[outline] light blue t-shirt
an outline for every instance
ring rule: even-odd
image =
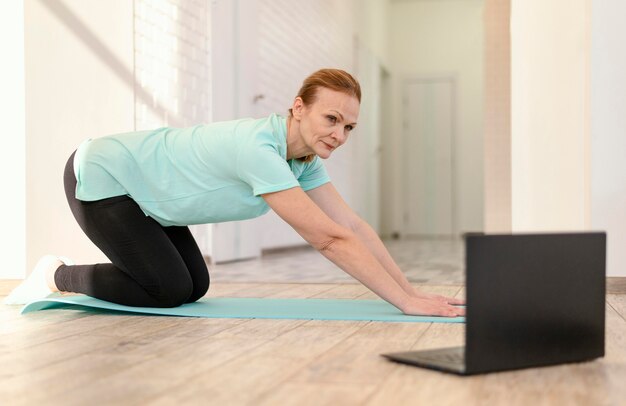
[[[274,114],[266,118],[228,121],[183,128],[164,127],[155,130],[121,133],[84,141],[79,147],[74,160],[74,168],[77,180],[76,198],[85,201],[93,201],[128,194],[146,214],[165,226],[213,223],[254,218],[266,213],[269,208],[260,194],[279,191],[299,186],[306,191],[331,181],[319,157],[308,163],[296,160],[286,160],[286,118]]]

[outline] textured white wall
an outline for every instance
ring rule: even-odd
[[[0,2],[0,47],[3,51],[3,56],[8,63],[3,65],[2,75],[0,75],[0,110],[3,114],[5,135],[3,139],[4,155],[0,163],[0,181],[3,186],[3,198],[2,207],[5,214],[3,222],[3,231],[0,237],[0,256],[3,260],[3,265],[0,269],[0,279],[16,279],[25,277],[26,263],[25,165],[25,97],[24,74],[24,1]]]
[[[207,1],[135,0],[134,14],[135,18],[135,39],[136,107],[136,130],[150,129],[166,126],[181,127],[210,122],[210,55],[209,51],[210,31],[210,8]]]
[[[626,14],[626,2],[622,0],[592,1],[592,6],[591,91],[591,213],[591,228],[608,231],[607,274],[611,276],[626,276],[626,167],[624,163],[624,154],[626,150],[626,74],[626,41],[626,29],[623,18]]]

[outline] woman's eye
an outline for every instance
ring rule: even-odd
[[[336,123],[337,119],[335,116],[330,115],[326,117],[329,118],[327,119],[333,123],[333,124]]]
[[[352,129],[355,128],[351,125],[347,125],[346,127],[345,125],[345,129],[348,131],[354,130]]]

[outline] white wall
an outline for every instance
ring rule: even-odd
[[[512,231],[553,230],[580,230],[588,228],[590,223],[589,186],[589,39],[590,27],[589,22],[590,0],[513,0],[511,10],[511,133]]]
[[[388,40],[390,68],[395,78],[392,97],[392,125],[382,133],[382,141],[384,161],[383,180],[383,205],[389,209],[382,216],[382,230],[384,234],[402,230],[402,174],[401,170],[402,146],[400,142],[402,134],[402,79],[408,77],[428,76],[446,74],[455,75],[457,82],[456,153],[455,157],[458,201],[456,217],[460,231],[481,231],[483,226],[482,103],[483,80],[482,73],[483,51],[482,14],[483,0],[442,0],[438,1],[403,1],[391,2]]]
[[[3,51],[4,60],[9,62],[3,65],[0,81],[0,109],[2,113],[4,130],[3,143],[4,153],[0,163],[0,181],[3,186],[3,231],[0,237],[0,256],[3,260],[3,265],[0,269],[0,278],[13,279],[23,278],[26,274],[26,216],[25,205],[26,201],[25,186],[25,96],[24,73],[24,1],[0,1],[0,47]]]
[[[626,276],[626,166],[623,161],[626,148],[626,73],[626,27],[623,20],[626,15],[626,3],[622,0],[596,0],[592,2],[591,93],[591,225],[593,229],[607,230],[608,234],[607,271],[608,276]]]
[[[390,64],[389,57],[389,46],[388,41],[390,21],[390,0],[353,0],[352,11],[354,22],[354,31],[356,36],[361,44],[368,49],[371,54],[375,57],[384,68],[388,69]]]
[[[69,156],[84,138],[131,130],[134,126],[133,59],[133,3],[126,0],[115,0],[104,2],[97,0],[67,0],[54,2],[25,1],[25,65],[26,87],[26,190],[27,232],[27,267],[29,271],[40,256],[47,253],[69,256],[80,263],[107,260],[87,238],[80,229],[69,210],[63,190],[62,178],[64,166]]]

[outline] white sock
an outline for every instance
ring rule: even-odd
[[[7,296],[2,303],[7,304],[25,304],[35,300],[42,299],[53,293],[47,284],[46,275],[49,270],[57,266],[59,260],[66,264],[71,261],[62,259],[52,255],[44,255],[38,262],[30,275]]]

